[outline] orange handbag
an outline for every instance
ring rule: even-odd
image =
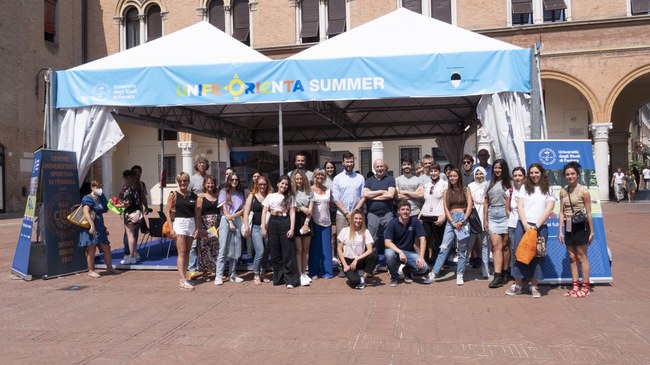
[[[525,264],[529,264],[536,255],[537,251],[537,231],[532,229],[527,230],[519,243],[519,244],[515,254],[517,261]]]

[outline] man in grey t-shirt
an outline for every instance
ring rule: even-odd
[[[411,216],[417,216],[420,212],[421,199],[423,198],[423,181],[421,177],[415,176],[412,172],[412,160],[409,158],[404,158],[401,162],[401,166],[403,174],[399,176],[395,179],[397,195],[397,200],[407,200],[411,206]]]

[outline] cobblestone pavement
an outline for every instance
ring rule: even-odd
[[[470,280],[458,288],[452,278],[429,285],[401,284],[395,288],[388,286],[388,273],[382,273],[364,291],[349,289],[342,278],[316,280],[312,286],[290,290],[269,284],[253,285],[251,272],[242,273],[245,283],[226,283],[219,288],[209,283],[200,283],[193,292],[181,291],[177,285],[177,273],[172,271],[124,271],[117,275],[93,279],[84,274],[28,282],[11,279],[9,274],[21,220],[17,219],[0,220],[0,268],[5,274],[0,281],[0,363],[107,364],[350,364],[523,363],[650,364],[650,287],[645,280],[650,276],[648,227],[650,203],[603,205],[608,244],[613,253],[614,285],[597,285],[587,299],[564,298],[562,287],[542,287],[542,298],[504,296],[504,289],[488,289],[487,282]],[[109,222],[115,237],[122,235],[115,215]],[[465,276],[476,276],[477,272],[469,272]],[[65,290],[76,285],[80,290]]]

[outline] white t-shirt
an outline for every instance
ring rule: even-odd
[[[448,189],[448,182],[441,179],[434,185],[430,178],[429,182],[425,184],[424,189],[424,202],[423,206],[421,210],[421,215],[429,217],[435,216],[439,217],[445,215],[444,211],[443,198],[444,191]]]
[[[354,237],[352,242],[350,242],[350,227],[344,227],[338,236],[338,240],[344,244],[344,257],[352,259],[356,258],[362,255],[366,250],[366,245],[370,243],[371,244],[373,243],[373,239],[371,233],[367,228],[365,231],[365,245],[363,242],[361,234],[359,232],[355,232]]]
[[[650,169],[648,168],[646,168],[642,170],[643,177],[645,180],[649,180],[650,178]]]
[[[518,207],[518,201],[520,190],[512,188],[512,193],[510,189],[506,193],[510,200],[510,214],[508,220],[508,227],[512,228],[516,227],[519,220]]]
[[[327,188],[324,194],[318,194],[312,190],[310,200],[314,202],[312,211],[313,217],[313,222],[323,227],[331,226],[330,210],[331,198],[331,190]]]
[[[616,172],[613,174],[614,178],[614,184],[623,184],[623,182],[625,174],[621,172],[620,174],[617,172]]]
[[[552,187],[549,187],[549,191],[547,194],[543,194],[539,186],[535,186],[533,194],[528,194],[525,189],[525,185],[522,185],[519,191],[519,199],[524,201],[523,202],[525,217],[528,222],[536,223],[540,217],[546,210],[546,203],[549,201],[555,202],[554,194]]]
[[[286,216],[288,213],[291,207],[296,207],[295,199],[292,196],[290,203],[290,207],[286,207],[282,206],[282,202],[285,198],[283,194],[279,193],[272,193],[267,196],[261,204],[265,207],[269,207],[269,212],[276,215],[282,215]]]

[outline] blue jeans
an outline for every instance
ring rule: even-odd
[[[250,239],[251,239],[254,249],[255,254],[253,264],[253,273],[258,274],[263,270],[268,269],[268,258],[267,239],[262,237],[261,226],[257,225],[253,225],[251,231]]]
[[[452,222],[447,221],[444,232],[442,242],[440,246],[440,250],[435,262],[433,269],[434,274],[438,275],[448,256],[453,246],[453,244],[456,240],[456,236],[452,223],[463,221],[465,213],[463,212],[451,212]],[[457,273],[462,274],[464,273],[467,261],[467,257],[473,246],[473,234],[468,237],[458,242],[458,254],[459,254],[457,266]],[[464,229],[467,229],[468,222],[466,222]]]
[[[510,267],[514,266],[514,262],[516,261],[515,253],[515,249],[518,245],[519,242],[517,241],[516,240],[515,232],[516,228],[514,227],[508,227],[508,233],[510,246],[511,250],[511,254]]]
[[[425,275],[430,271],[427,265],[422,268],[418,268],[416,262],[419,256],[416,252],[410,251],[402,250],[407,258],[403,272],[406,274],[411,273],[418,276]],[[390,273],[391,279],[397,279],[399,275],[398,272],[399,267],[402,262],[400,261],[398,253],[389,248],[386,248],[384,253],[386,262]]]
[[[542,263],[544,258],[535,257],[529,264],[523,264],[515,259],[511,269],[511,274],[514,278],[518,279],[522,278],[529,279],[543,280],[544,276],[543,277]],[[512,246],[513,257],[525,232],[522,223],[518,222],[515,231],[515,240]],[[548,237],[548,226],[545,224],[538,228],[538,236],[543,236],[546,240]]]
[[[194,239],[191,246],[189,253],[188,270],[189,272],[193,272],[197,271],[198,257],[198,240]]]
[[[229,239],[229,237],[233,237],[233,235],[229,234],[230,231],[228,222],[225,218],[220,220],[219,231],[219,249],[216,264],[216,276],[222,276],[224,269],[226,257],[231,245],[241,245],[241,239]],[[231,277],[235,276],[236,264],[236,258],[229,258],[229,276]],[[233,220],[236,229],[235,234],[240,235],[241,219],[242,218],[238,217]]]
[[[477,236],[480,238],[482,251],[481,250],[482,268],[482,276],[487,277],[490,275],[489,270],[489,257],[490,253],[489,246],[489,236],[487,232],[483,231],[482,233],[478,234],[471,234],[469,238],[473,245],[476,241]]]
[[[333,277],[332,255],[331,232],[331,226],[321,226],[316,223],[312,224],[313,233],[311,241],[309,259],[309,272],[311,276],[315,276],[329,278]]]

